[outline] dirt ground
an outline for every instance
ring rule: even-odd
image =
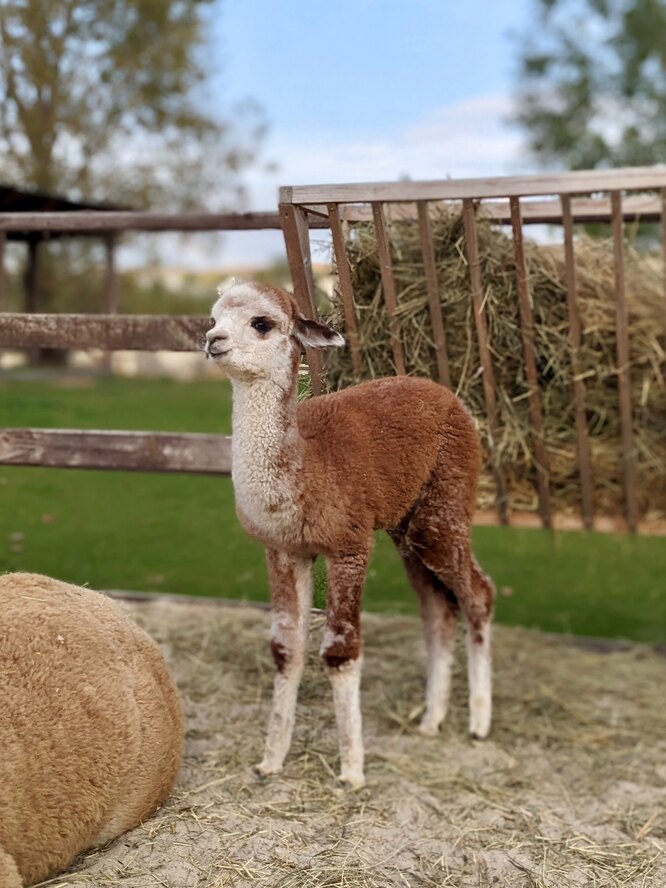
[[[366,616],[363,702],[368,785],[354,792],[336,786],[336,740],[328,682],[316,656],[322,618],[316,617],[291,754],[283,774],[261,783],[250,767],[260,759],[273,675],[266,610],[217,604],[186,604],[162,600],[124,605],[163,647],[182,692],[187,722],[186,756],[174,796],[150,821],[100,850],[81,857],[71,871],[44,884],[61,888],[211,888],[255,886],[277,888],[384,888],[388,886],[510,886],[514,888],[580,888],[590,886],[635,886],[661,888],[666,884],[666,658],[644,647],[588,649],[569,640],[522,629],[495,628],[495,720],[491,739],[481,743],[467,739],[463,650],[459,651],[452,710],[440,737],[426,740],[414,731],[423,698],[424,652],[417,620]]]

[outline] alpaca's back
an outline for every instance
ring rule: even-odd
[[[398,523],[413,504],[434,472],[464,472],[467,477],[470,499],[474,499],[480,460],[480,449],[474,421],[459,399],[449,390],[431,380],[402,376],[369,381],[320,398],[313,398],[300,404],[298,413],[299,431],[305,439],[311,464],[317,469],[307,481],[311,489],[308,505],[317,516],[322,511],[322,500],[333,502],[333,514],[325,516],[329,527],[346,509],[355,511],[354,520],[345,513],[342,525],[357,521],[360,508],[371,514],[373,528],[391,528]],[[329,498],[322,497],[321,489],[335,492]]]
[[[149,815],[168,796],[179,766],[182,747],[182,720],[177,694],[165,664],[154,643],[122,614],[117,605],[102,595],[30,573],[0,576],[0,847],[0,873],[2,869],[2,852],[12,858],[26,884],[41,879],[67,865],[76,854],[91,846],[109,840]]]

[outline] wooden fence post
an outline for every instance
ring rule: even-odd
[[[115,263],[115,253],[116,239],[114,234],[109,234],[104,237],[105,253],[104,306],[104,311],[109,315],[115,315],[118,311],[118,298],[117,279]],[[113,354],[112,352],[106,352],[103,357],[102,362],[102,366],[106,373],[111,373]]]
[[[39,294],[38,290],[39,276],[40,240],[36,238],[31,238],[27,243],[27,265],[25,271],[24,285],[25,293],[25,311],[28,313],[36,313],[39,308]],[[31,366],[38,365],[40,358],[40,349],[30,349],[28,352],[28,361]]]
[[[7,285],[5,268],[6,236],[6,232],[0,229],[0,312],[8,311],[7,298]]]

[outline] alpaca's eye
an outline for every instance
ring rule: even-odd
[[[266,318],[262,317],[256,317],[251,320],[251,325],[260,335],[265,335],[272,329],[274,325],[271,321]]]
[[[216,323],[215,319],[211,317],[209,320],[210,329],[214,327]]]

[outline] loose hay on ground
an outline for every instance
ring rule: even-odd
[[[499,625],[495,631],[495,720],[491,740],[475,744],[466,738],[464,658],[459,650],[451,714],[441,736],[430,741],[414,731],[423,695],[423,652],[418,620],[365,616],[365,669],[363,687],[368,787],[353,793],[335,786],[336,738],[328,683],[316,655],[322,619],[316,617],[292,750],[283,775],[261,783],[250,768],[260,758],[273,674],[267,642],[268,616],[263,610],[161,601],[125,605],[162,646],[183,694],[187,723],[186,757],[175,795],[154,818],[103,850],[82,857],[74,871],[48,883],[66,888],[213,888],[253,886],[280,888],[363,888],[509,885],[513,888],[571,888],[601,886],[655,888],[666,884],[666,716],[663,700],[666,660],[647,648],[635,646],[606,653],[585,649],[564,638]]]

